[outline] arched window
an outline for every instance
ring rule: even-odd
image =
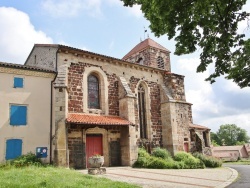
[[[88,76],[88,107],[91,108],[98,109],[100,108],[99,93],[99,81],[97,77],[94,75],[92,74]]]
[[[164,63],[164,61],[162,57],[160,56],[158,56],[157,60],[157,64],[158,68],[163,69],[165,68]]]
[[[147,138],[147,128],[146,113],[145,94],[145,90],[142,85],[141,83],[138,88],[138,96],[139,112],[140,128],[140,138]]]

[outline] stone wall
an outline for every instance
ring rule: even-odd
[[[83,111],[83,91],[82,86],[83,80],[83,76],[85,64],[81,63],[75,64],[77,63],[72,63],[70,67],[68,69],[68,89],[69,93],[68,98],[68,109],[69,113],[82,113]]]
[[[161,106],[160,93],[160,89],[158,84],[153,82],[148,82],[148,85],[150,89],[150,99],[151,103],[150,105],[151,119],[152,139],[153,143],[157,146],[162,146],[162,131],[161,112]]]
[[[75,125],[71,125],[68,129],[68,144],[69,162],[69,167],[71,168],[80,169],[85,168],[86,160],[85,148],[85,144],[83,141],[83,136],[82,128],[79,126]]]
[[[86,168],[86,134],[88,134],[87,130],[92,126],[86,126],[73,124],[69,124],[68,126],[68,130],[67,134],[68,136],[67,141],[68,149],[69,163],[69,167],[75,168],[78,169]],[[105,162],[104,166],[120,166],[121,164],[121,150],[120,137],[121,127],[117,126],[113,126],[111,127],[107,127],[106,132],[107,130],[107,135],[103,135],[105,144],[103,144],[109,146],[106,148],[104,148],[104,154]],[[92,130],[91,135],[93,132]]]
[[[56,70],[56,53],[58,49],[57,45],[51,45],[50,47],[46,47],[42,45],[36,45],[32,50],[30,54],[25,63],[25,65],[33,66],[41,68],[43,68],[51,70]]]
[[[183,103],[177,103],[175,104],[176,108],[176,118],[177,128],[178,142],[178,146],[177,150],[179,151],[183,151],[184,148],[183,147],[185,142],[188,143],[189,143],[190,139],[189,126],[189,115],[188,111],[189,107],[189,104]]]
[[[128,61],[132,63],[140,64],[156,68],[158,68],[157,58],[159,57],[159,56],[163,58],[164,62],[164,70],[169,71],[171,71],[170,60],[170,53],[153,47],[149,47],[145,49],[132,55],[126,59]],[[141,58],[144,61],[140,61]]]
[[[170,73],[168,73],[164,75],[164,85],[168,87],[170,89],[173,99],[180,101],[186,101],[185,95],[184,84],[184,76]]]
[[[109,84],[108,89],[108,97],[109,111],[109,115],[112,115],[119,116],[119,91],[118,76],[117,78],[116,74],[110,74],[112,75],[108,75],[108,80]]]

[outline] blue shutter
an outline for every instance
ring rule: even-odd
[[[14,78],[14,88],[23,88],[23,78],[15,77]]]
[[[27,123],[27,106],[19,106],[11,105],[10,114],[10,125],[26,125]]]
[[[6,160],[13,159],[17,157],[22,155],[22,140],[20,139],[10,139],[6,141]]]

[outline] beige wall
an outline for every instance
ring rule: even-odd
[[[4,69],[0,67],[0,162],[5,161],[6,145],[6,139],[22,139],[23,142],[22,147],[22,154],[29,152],[35,153],[37,147],[49,147],[50,140],[50,136],[49,132],[50,128],[50,84],[53,79],[53,74],[19,69],[5,68]],[[10,111],[10,104],[14,104],[27,105],[27,126],[11,126],[9,121]],[[13,80],[14,76],[24,77],[24,88],[13,88]],[[49,149],[48,152],[48,156],[45,160],[49,163]]]

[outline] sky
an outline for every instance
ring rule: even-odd
[[[117,58],[121,58],[142,40],[149,37],[165,47],[171,51],[171,68],[173,73],[180,74],[185,76],[185,88],[187,101],[193,104],[192,108],[193,112],[193,123],[209,127],[211,131],[216,132],[222,124],[234,124],[248,131],[248,135],[250,135],[250,88],[240,89],[234,82],[227,80],[222,77],[217,79],[215,84],[204,81],[214,68],[211,65],[205,73],[196,73],[196,69],[199,64],[199,49],[195,54],[179,56],[174,55],[175,47],[175,40],[169,40],[166,35],[158,38],[150,31],[149,27],[150,23],[144,18],[139,6],[130,7],[124,7],[121,0],[37,0],[0,0],[0,61],[5,62],[23,64],[28,56],[32,48],[35,43],[61,44]],[[250,36],[250,32],[247,28],[247,22],[242,22],[239,26],[238,30],[245,33],[248,38]],[[243,8],[250,12],[250,1]],[[145,34],[144,27],[147,31]]]

